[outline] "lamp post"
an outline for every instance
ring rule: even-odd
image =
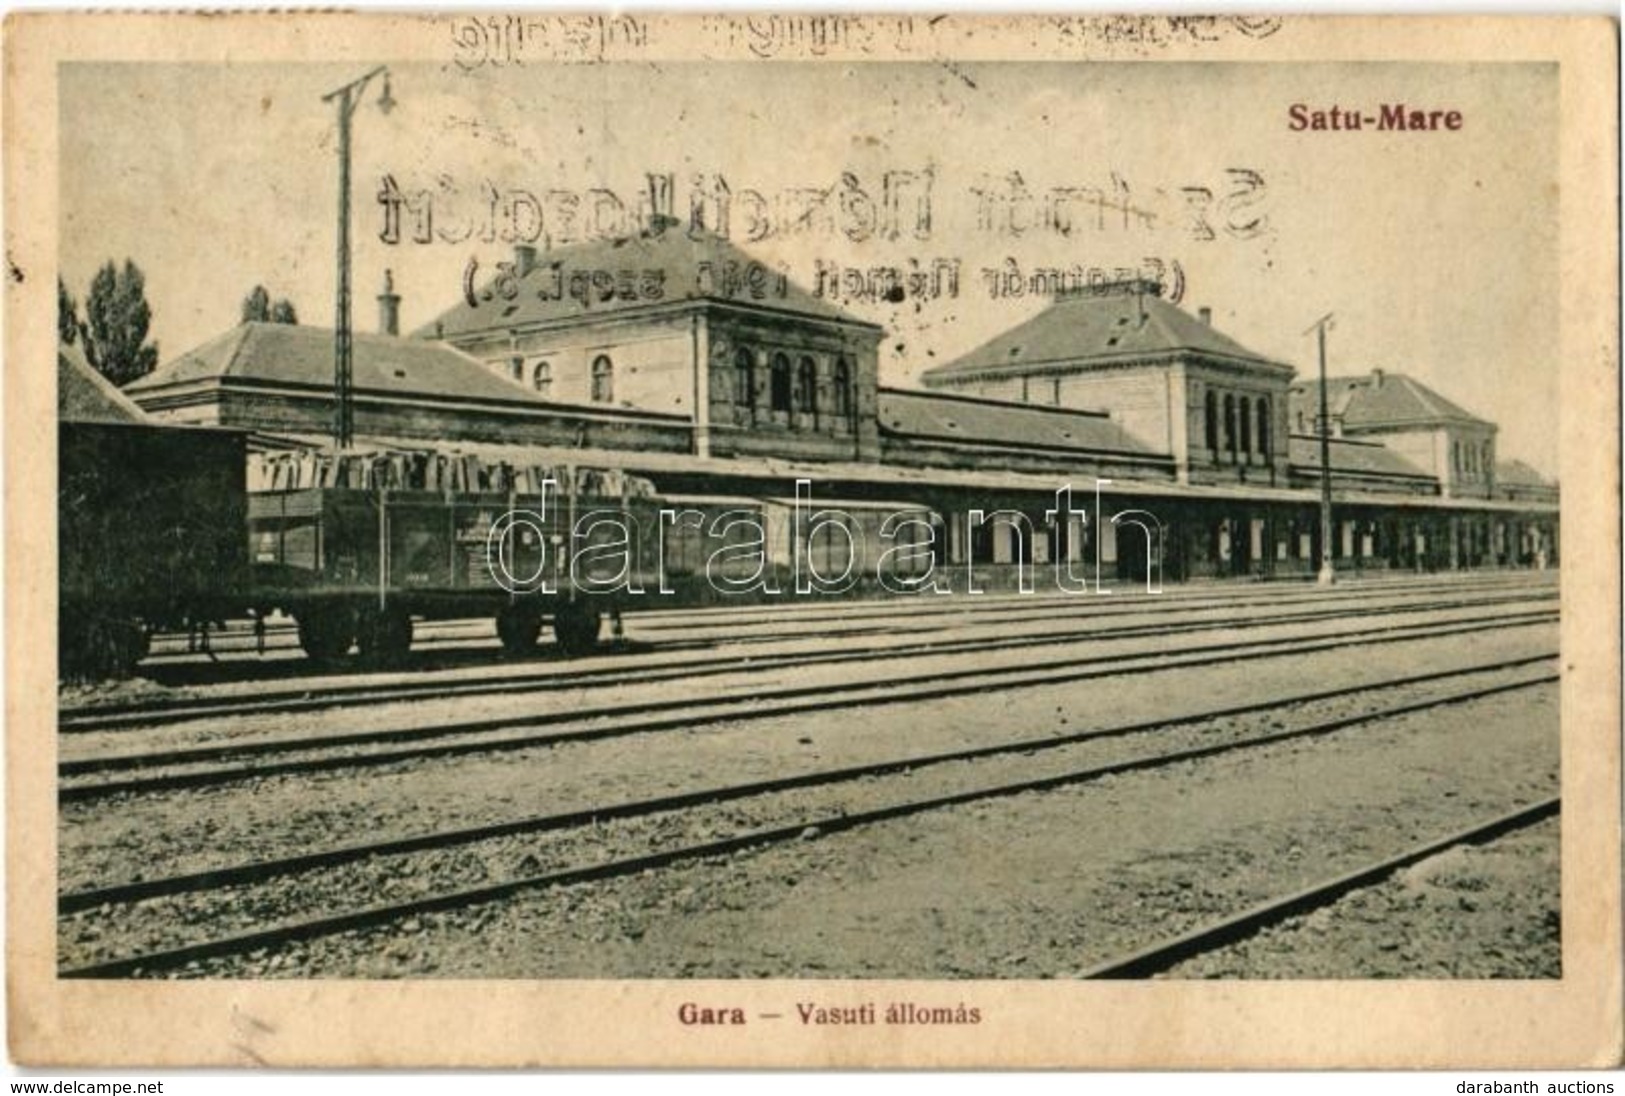
[[[365,88],[376,77],[383,75],[383,89],[377,105],[386,115],[393,107],[387,66],[378,66],[357,79],[324,96],[322,102],[335,102],[338,113],[338,152],[339,160],[337,270],[338,276],[335,317],[334,372],[334,443],[340,449],[349,448],[353,439],[352,373],[350,206],[351,120]]]
[[[1316,321],[1304,332],[1315,331],[1317,335],[1319,380],[1319,442],[1321,471],[1320,480],[1320,556],[1317,583],[1322,586],[1332,585],[1336,577],[1332,562],[1331,540],[1333,533],[1331,490],[1328,397],[1326,362],[1326,334],[1335,314],[1328,313]]]

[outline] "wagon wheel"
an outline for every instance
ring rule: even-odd
[[[601,616],[597,610],[584,601],[563,602],[555,612],[553,623],[555,636],[562,650],[569,655],[583,654],[592,651],[598,644],[601,625]]]
[[[146,626],[137,621],[125,620],[119,622],[116,633],[115,648],[116,665],[119,673],[128,674],[151,651],[150,633]]]
[[[532,605],[514,604],[503,608],[496,616],[496,629],[505,654],[516,657],[530,653],[536,646],[541,626],[541,615]]]
[[[398,605],[382,609],[371,608],[362,613],[357,634],[361,657],[373,665],[388,665],[397,664],[404,660],[410,649],[413,636],[413,623],[409,614]]]
[[[308,608],[297,616],[299,642],[309,658],[318,663],[336,662],[348,654],[357,637],[353,611],[345,607]]]
[[[128,676],[150,649],[150,635],[141,622],[130,618],[98,617],[66,624],[62,628],[59,643],[60,670],[65,677],[93,679]]]

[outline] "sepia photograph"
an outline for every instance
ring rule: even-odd
[[[282,1013],[304,994],[462,993],[508,1019],[564,991],[614,1006],[645,1043],[574,1016],[553,1042],[494,1032],[467,1063],[1085,1064],[1114,1061],[1041,1018],[1133,980],[1157,994],[1254,993],[1285,1017],[1299,988],[1345,1007],[1365,991],[1587,1016],[1572,1042],[1479,1048],[1577,1066],[1618,1055],[1618,654],[1617,192],[1608,159],[1575,161],[1579,102],[1618,126],[1612,93],[1575,98],[1574,82],[1613,86],[1613,29],[1603,21],[1478,20],[1439,55],[1404,47],[1428,21],[1160,16],[531,15],[50,18],[8,25],[8,91],[49,111],[49,140],[7,111],[8,188],[32,238],[12,251],[8,428],[35,440],[27,484],[8,458],[12,1035],[56,1060],[263,1064],[450,1064],[443,1042],[384,1044],[317,1017],[289,1044]],[[43,1018],[174,1001],[211,1011],[216,1035],[113,1049]],[[1177,1026],[1137,1043],[1155,1064],[1223,1064],[1219,1028],[1183,1042]],[[1336,1041],[1329,1064],[1382,1061],[1406,1044]],[[17,992],[21,933],[51,1006]],[[1277,1043],[1232,1061],[1304,1061]],[[13,65],[31,31],[50,64]],[[39,315],[55,278],[56,332]]]

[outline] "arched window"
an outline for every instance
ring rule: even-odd
[[[600,355],[593,359],[591,367],[591,399],[595,402],[608,403],[613,401],[613,366],[610,358],[606,355]]]
[[[845,420],[852,415],[852,399],[851,395],[852,373],[850,361],[842,356],[834,364],[832,383],[833,412],[838,419]]]
[[[755,353],[750,347],[740,347],[735,354],[735,399],[736,405],[748,408],[754,408],[756,391],[755,374]]]
[[[1268,397],[1260,397],[1256,405],[1257,423],[1256,437],[1259,452],[1267,459],[1271,456],[1271,430],[1270,401]]]
[[[797,411],[806,414],[815,414],[817,410],[817,379],[816,366],[812,358],[803,356],[797,366],[795,394],[795,406]]]
[[[1239,448],[1242,453],[1250,455],[1252,451],[1252,434],[1251,401],[1246,397],[1241,397],[1238,404],[1239,442]]]
[[[789,412],[791,405],[791,386],[790,365],[788,357],[783,352],[774,355],[771,361],[770,391],[772,411]]]
[[[1216,394],[1210,390],[1206,393],[1205,402],[1205,440],[1206,448],[1216,453],[1219,447],[1218,436],[1218,407]]]
[[[1237,438],[1236,408],[1234,397],[1228,394],[1223,398],[1224,420],[1224,441],[1223,448],[1228,451],[1233,460],[1236,452]]]
[[[533,388],[539,394],[546,396],[550,394],[552,381],[551,363],[546,360],[539,360],[534,367],[532,377]]]

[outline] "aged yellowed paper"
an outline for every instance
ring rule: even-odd
[[[1467,17],[484,14],[397,15],[14,14],[5,25],[8,1041],[17,1061],[43,1065],[497,1066],[1576,1067],[1621,1059],[1617,35],[1607,19]]]

